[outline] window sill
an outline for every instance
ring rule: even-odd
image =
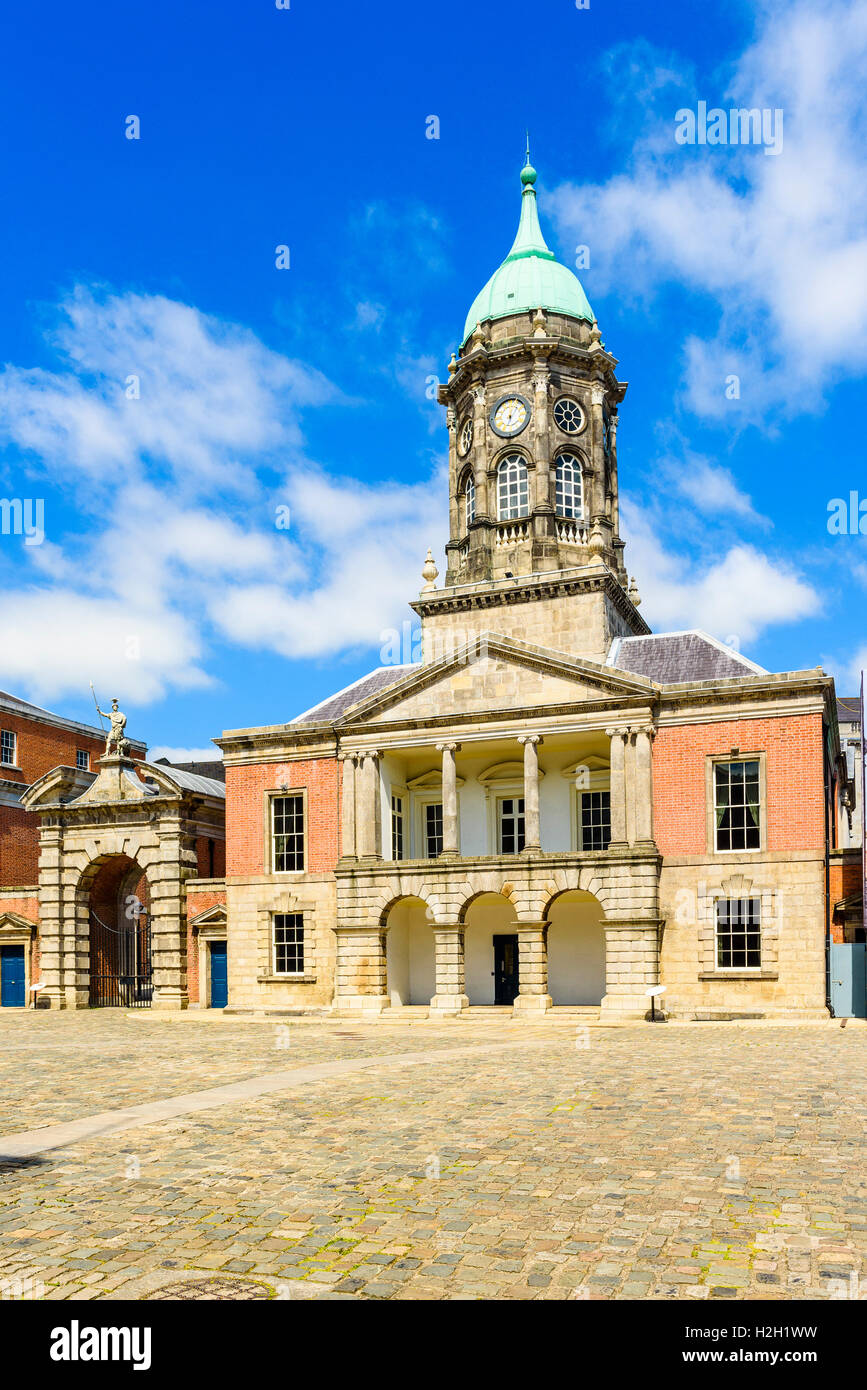
[[[257,977],[257,983],[315,983],[317,978],[315,974],[305,973],[303,974],[271,974]]]
[[[738,969],[724,969],[713,971],[701,972],[698,977],[700,981],[752,981],[756,980],[765,981],[777,981],[779,976],[777,971],[764,970],[760,967],[745,967]]]

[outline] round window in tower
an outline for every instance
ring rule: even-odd
[[[554,406],[553,412],[555,423],[564,433],[572,435],[580,433],[585,428],[586,420],[584,412],[580,404],[572,398],[564,396],[558,399]]]

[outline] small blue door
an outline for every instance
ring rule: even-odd
[[[210,1008],[222,1008],[227,1006],[228,1000],[227,969],[227,945],[225,941],[211,941],[210,946],[210,971],[211,987]]]
[[[25,1007],[25,958],[23,945],[7,945],[0,948],[0,1007]]]
[[[830,950],[831,1003],[834,1015],[839,1018],[854,1017],[862,1018],[867,1017],[867,947],[864,943],[846,944],[831,943]]]

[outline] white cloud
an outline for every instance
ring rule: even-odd
[[[822,609],[819,594],[788,563],[767,557],[751,546],[740,544],[730,547],[719,559],[699,561],[681,556],[667,550],[645,514],[625,503],[623,511],[623,532],[627,541],[630,573],[638,575],[643,615],[655,631],[698,627],[742,649],[771,625],[798,621],[816,614]]]
[[[446,533],[445,477],[413,486],[334,478],[304,458],[302,409],[336,401],[340,395],[319,373],[270,351],[250,333],[161,298],[78,291],[61,305],[62,325],[53,338],[67,365],[57,373],[8,367],[0,373],[0,441],[28,452],[28,472],[67,482],[73,506],[63,528],[50,526],[44,545],[22,551],[28,574],[0,552],[0,577],[8,576],[0,612],[0,682],[46,702],[86,688],[89,680],[133,706],[209,683],[213,644],[223,640],[292,657],[337,654],[353,647],[381,644],[380,633],[406,618],[406,598],[420,588],[425,551]],[[141,376],[141,400],[126,400],[123,381],[133,371]],[[277,458],[284,476],[275,487]]]
[[[597,186],[564,186],[553,196],[561,230],[568,243],[593,240],[593,287],[650,298],[665,283],[685,284],[717,301],[719,329],[704,339],[692,334],[685,345],[686,399],[694,410],[709,417],[747,419],[766,426],[768,410],[796,413],[820,408],[822,388],[840,376],[857,376],[867,365],[867,186],[863,176],[863,152],[867,130],[867,0],[832,0],[818,9],[807,0],[762,6],[756,40],[735,65],[729,85],[695,87],[692,73],[683,69],[677,105],[744,106],[784,110],[784,148],[777,157],[754,148],[676,146],[673,99],[660,100],[646,113],[651,135],[638,138],[631,170]],[[724,394],[725,378],[731,371],[741,377],[741,398],[736,407]],[[672,64],[667,55],[662,67],[666,81],[651,86],[667,93]]]

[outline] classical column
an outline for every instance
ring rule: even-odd
[[[465,973],[464,928],[459,925],[434,928],[435,950],[436,993],[430,1003],[431,1017],[458,1016],[470,1003],[465,991]]]
[[[635,729],[631,727],[626,731],[625,752],[625,767],[626,815],[626,840],[630,846],[634,845],[636,836],[636,781]]]
[[[489,497],[485,441],[487,426],[486,412],[487,408],[485,387],[483,383],[473,386],[474,426],[474,437],[469,456],[473,462],[475,488],[476,520],[489,519],[496,510],[496,502]]]
[[[626,796],[625,775],[625,747],[627,736],[627,729],[614,727],[606,729],[606,733],[610,740],[610,793],[611,847],[624,847],[627,843]]]
[[[342,785],[342,799],[341,803],[342,819],[341,851],[343,859],[353,859],[357,857],[356,834],[356,767],[358,758],[356,753],[345,753],[341,755],[343,764]]]
[[[518,965],[519,993],[514,1002],[513,1008],[516,1015],[537,1014],[545,1011],[552,1006],[552,1000],[548,992],[548,968],[547,945],[548,922],[542,922],[529,924],[517,923],[519,961]]]
[[[635,814],[635,842],[639,845],[650,845],[654,844],[653,819],[652,742],[655,730],[651,727],[641,727],[635,731],[635,788],[634,792]]]
[[[542,741],[540,735],[526,735],[517,739],[524,747],[524,815],[525,827],[524,850],[540,850],[539,785],[539,773],[537,745]]]
[[[378,829],[380,817],[379,775],[378,766],[380,755],[379,751],[365,750],[359,756],[360,764],[360,794],[357,798],[356,851],[358,858],[377,858],[379,851],[379,840]]]
[[[449,742],[435,745],[442,755],[442,801],[443,823],[443,842],[442,855],[456,857],[459,853],[458,834],[458,811],[455,754],[461,745]]]

